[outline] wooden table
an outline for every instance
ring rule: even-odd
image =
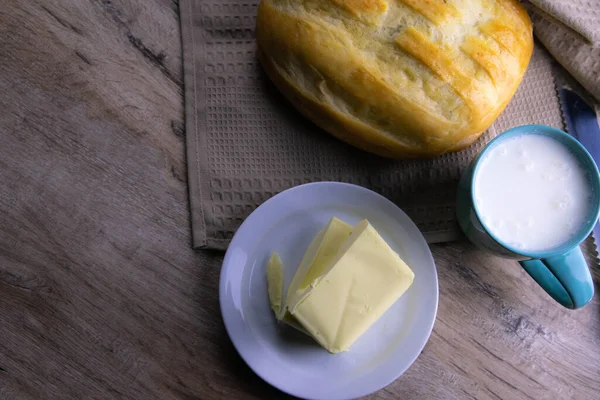
[[[226,334],[219,311],[218,282],[222,253],[193,251],[191,247],[184,150],[182,80],[178,4],[169,0],[122,0],[37,1],[5,0],[0,10],[0,399],[258,399],[287,398],[255,376],[238,356]],[[432,336],[418,360],[405,375],[369,399],[598,399],[600,395],[600,295],[581,311],[568,311],[555,303],[514,263],[484,255],[465,242],[432,246],[439,273],[440,297],[438,316]],[[597,283],[600,278],[598,266],[592,269]]]

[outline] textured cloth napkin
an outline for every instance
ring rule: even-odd
[[[565,129],[555,83],[559,68],[544,47],[537,45],[526,75],[517,93],[504,112],[480,140],[464,151],[422,161],[391,161],[373,156],[338,141],[302,117],[278,92],[265,76],[256,59],[254,29],[258,0],[180,0],[184,62],[188,172],[194,248],[225,249],[234,233],[245,218],[258,206],[276,193],[299,184],[316,181],[338,181],[354,183],[375,190],[400,206],[416,223],[430,243],[457,239],[458,233],[455,217],[455,194],[457,182],[463,169],[484,145],[498,133],[518,125],[539,123]],[[559,16],[559,1],[537,0],[535,7],[545,10],[546,14]],[[595,40],[595,29],[585,30],[586,23],[572,26],[590,40]],[[586,75],[594,79],[584,67],[579,77],[566,63],[566,68],[587,87]],[[570,25],[568,18],[553,17]],[[548,7],[556,2],[557,8]]]
[[[528,8],[529,12],[541,17],[555,25],[555,30],[559,30],[561,34],[568,33],[577,37],[584,42],[596,46],[600,46],[600,0],[529,0]],[[543,36],[547,36],[546,32]]]
[[[527,7],[534,24],[534,33],[539,40],[559,63],[586,89],[595,97],[596,102],[600,102],[600,0],[531,0]]]

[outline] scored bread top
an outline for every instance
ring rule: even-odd
[[[390,157],[430,156],[461,149],[471,144],[497,117],[514,94],[525,72],[533,50],[532,27],[526,12],[516,0],[261,0],[257,20],[257,40],[260,60],[266,72],[283,94],[304,114],[323,128],[341,139],[371,152]]]

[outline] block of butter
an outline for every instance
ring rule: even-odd
[[[324,230],[318,233],[305,254],[291,283],[278,317],[293,326],[298,324],[321,345],[331,353],[346,351],[412,284],[414,277],[413,272],[389,246],[367,220],[363,220],[353,227],[336,218],[332,218]]]

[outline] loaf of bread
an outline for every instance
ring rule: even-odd
[[[259,60],[269,77],[289,101],[307,117],[328,132],[353,145],[379,155],[396,158],[427,157],[459,150],[470,145],[488,128],[503,110],[515,92],[525,72],[533,51],[532,25],[527,13],[517,0],[262,0],[258,9],[256,28]]]

